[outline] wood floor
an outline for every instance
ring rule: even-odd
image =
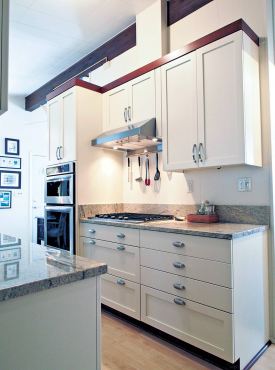
[[[102,370],[195,370],[218,369],[218,368],[200,360],[189,354],[184,352],[149,334],[140,329],[134,327],[115,317],[108,313],[104,312],[102,314]],[[268,350],[251,369],[255,370],[275,370],[275,344],[268,349]]]

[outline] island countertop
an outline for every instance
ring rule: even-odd
[[[232,240],[233,239],[239,238],[267,230],[269,225],[236,224],[232,223],[214,223],[210,224],[198,223],[191,223],[184,221],[177,221],[173,220],[163,221],[156,221],[141,223],[132,223],[125,221],[111,221],[92,218],[91,219],[85,218],[81,218],[80,222],[110,226],[131,228],[154,231],[175,233],[189,235]]]
[[[102,263],[85,258],[69,254],[68,252],[53,248],[31,243],[24,243],[21,239],[4,234],[0,234],[0,301],[4,301],[21,296],[71,283],[103,274],[107,272],[107,265]]]

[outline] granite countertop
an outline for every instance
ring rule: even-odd
[[[67,252],[54,248],[41,246],[41,245],[25,242],[20,239],[3,234],[0,234],[0,301],[4,301],[21,296],[56,287],[103,274],[107,272],[107,264],[101,263],[82,257],[71,255]],[[3,253],[9,253],[9,258],[4,261]]]
[[[104,225],[116,226],[146,230],[177,233],[196,236],[200,236],[231,240],[234,239],[239,238],[267,230],[269,226],[265,225],[242,224],[226,223],[215,223],[211,224],[195,223],[189,223],[185,221],[161,221],[142,223],[133,223],[121,221],[111,221],[83,218],[79,221],[83,222]]]

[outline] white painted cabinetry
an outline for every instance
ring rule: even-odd
[[[82,150],[78,141],[82,140],[83,132],[88,132],[87,127],[91,127],[90,131],[92,131],[94,126],[99,133],[102,129],[102,124],[101,120],[94,121],[94,105],[97,103],[96,110],[101,109],[101,95],[88,89],[77,86],[66,91],[54,98],[48,101],[47,106],[49,130],[49,160],[50,164],[55,164],[78,160],[79,151]],[[98,101],[100,98],[100,104],[98,108]]]
[[[174,233],[86,223],[80,223],[80,250],[82,255],[108,263],[108,274],[102,276],[102,302],[108,306],[148,324],[177,338],[195,346],[231,363],[240,360],[241,370],[269,340],[268,325],[267,257],[267,233],[263,232],[231,240]]]
[[[155,71],[153,70],[111,90],[104,94],[103,101],[104,110],[103,113],[104,130],[109,130],[114,129],[155,117],[157,118],[157,135],[161,135],[160,121],[161,109],[161,104],[160,95],[156,93],[156,83],[158,87],[160,83],[160,76],[159,71]],[[157,98],[159,102],[155,102]]]
[[[0,39],[0,68],[1,72],[0,85],[0,115],[7,111],[8,107],[8,66],[9,44],[9,0],[0,0],[0,30],[1,34]]]
[[[214,167],[244,164],[258,166],[262,166],[261,143],[261,127],[259,81],[259,52],[258,47],[242,30],[203,47],[162,67],[162,109],[164,149],[164,169],[173,171],[203,167]]]

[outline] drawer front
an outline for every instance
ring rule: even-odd
[[[108,273],[114,275],[136,282],[140,283],[140,265],[139,248],[122,244],[118,244],[105,241],[87,238],[80,237],[80,247],[81,255],[84,257],[90,258],[98,261],[107,263],[108,267]]]
[[[141,254],[141,266],[147,267],[166,272],[195,279],[230,288],[232,288],[231,265],[226,263],[214,261],[169,253],[148,249],[141,248],[140,252]]]
[[[171,335],[195,346],[223,359],[230,362],[234,362],[232,327],[232,315],[228,313],[221,311],[169,294],[147,287],[141,286],[141,320],[146,323],[163,331]]]
[[[101,276],[101,299],[102,303],[125,314],[134,318],[140,320],[140,284],[135,283],[130,281],[107,274]]]
[[[140,232],[140,246],[146,248],[191,256],[224,262],[231,263],[231,241],[229,240],[210,238],[171,233],[142,230]]]
[[[232,295],[232,289],[226,288],[192,279],[152,269],[151,268],[141,267],[141,284],[150,287],[181,297],[218,309],[231,313],[233,312]]]
[[[80,223],[80,236],[93,238],[122,244],[126,244],[135,246],[139,246],[139,230],[135,229],[119,227],[101,225],[85,223]]]

